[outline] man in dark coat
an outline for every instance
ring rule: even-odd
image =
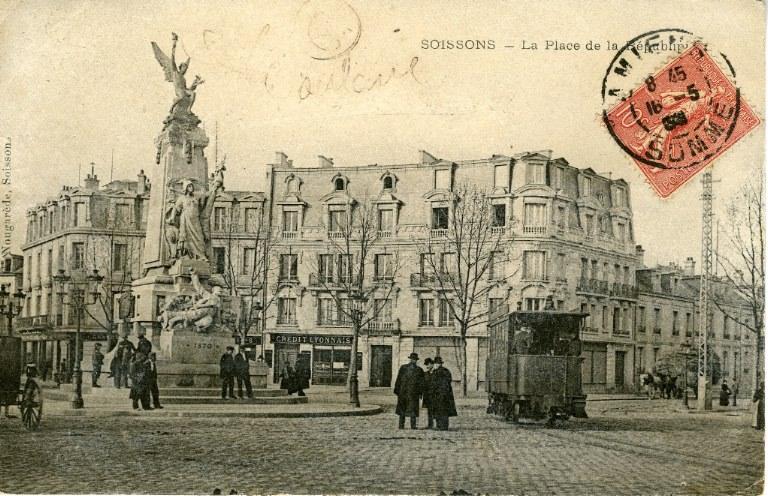
[[[115,358],[117,361],[117,365],[115,371],[115,384],[117,388],[128,387],[128,381],[129,369],[135,350],[134,344],[129,341],[127,336],[123,336],[123,340],[118,343]]]
[[[150,356],[152,349],[152,343],[148,340],[144,334],[140,334],[138,338],[138,343],[136,347],[136,351],[142,353],[147,356]]]
[[[159,390],[157,377],[157,373],[156,354],[152,352],[149,356],[149,363],[150,367],[149,376],[149,390],[152,400],[153,405],[155,409],[163,409],[160,403],[159,396]]]
[[[237,379],[238,396],[241,400],[243,397],[243,382],[245,385],[247,398],[253,398],[252,387],[250,376],[249,363],[247,357],[240,351],[234,356],[234,366],[236,381]]]
[[[142,353],[136,353],[133,360],[130,365],[129,370],[132,383],[129,396],[132,401],[133,410],[139,409],[139,403],[140,401],[142,410],[154,410],[150,405],[149,390],[151,367],[148,357]]]
[[[458,415],[457,414],[452,388],[452,379],[450,371],[442,366],[444,362],[440,356],[434,358],[435,366],[431,382],[432,388],[431,399],[432,413],[436,420],[438,430],[448,430],[449,424],[449,417]]]
[[[398,427],[403,430],[406,416],[410,417],[410,421],[411,429],[417,429],[417,419],[419,415],[420,399],[424,386],[424,371],[416,364],[419,358],[417,353],[411,353],[409,356],[409,363],[401,366],[398,372],[394,388],[394,392],[398,397],[396,413],[399,417]]]
[[[92,357],[92,387],[100,387],[98,383],[99,377],[100,377],[104,359],[104,355],[101,351],[101,343],[96,343]]]
[[[304,390],[309,388],[309,383],[311,375],[309,363],[306,357],[300,356],[296,362],[294,382],[294,387],[298,392],[298,396],[306,396]]]
[[[434,417],[433,417],[431,401],[432,395],[432,382],[434,362],[431,358],[426,358],[424,362],[426,369],[424,373],[424,385],[422,397],[422,407],[427,409],[428,420],[426,429],[434,429]]]
[[[222,399],[234,398],[234,385],[235,365],[233,357],[234,347],[232,346],[227,346],[226,351],[222,356],[220,360],[220,376],[222,380],[222,392],[221,390]]]

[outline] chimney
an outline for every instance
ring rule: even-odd
[[[694,257],[687,257],[684,264],[684,275],[689,276],[694,276],[695,274],[695,265],[696,263],[693,258]]]
[[[146,193],[147,189],[147,179],[144,173],[143,168],[137,176],[137,194],[142,195]]]
[[[635,254],[638,260],[638,264],[640,268],[645,266],[644,261],[644,257],[645,251],[642,246],[643,245],[636,245],[635,248]]]
[[[285,153],[281,151],[277,151],[276,153],[276,157],[275,161],[276,165],[283,167],[288,167],[292,166],[292,161],[288,161],[288,157]]]
[[[322,155],[318,155],[319,162],[319,166],[322,168],[332,168],[334,165],[333,158],[328,158]]]
[[[95,173],[95,164],[91,161],[91,173],[88,174],[85,179],[85,188],[90,191],[98,191],[99,187],[99,181],[97,176]]]
[[[440,160],[428,152],[424,150],[419,150],[420,154],[420,164],[431,164],[439,161]]]

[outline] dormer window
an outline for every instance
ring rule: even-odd
[[[494,169],[494,184],[495,188],[502,189],[507,189],[509,186],[509,164],[503,164],[501,165],[496,165]]]
[[[435,171],[435,189],[450,190],[451,188],[451,184],[450,175],[451,171],[448,169],[439,169]]]
[[[391,176],[385,176],[383,180],[383,189],[385,190],[389,190],[393,189],[393,180]]]
[[[334,182],[334,186],[336,191],[344,191],[345,189],[345,183],[343,179],[341,178],[337,178]]]
[[[286,184],[286,188],[288,193],[297,193],[298,191],[298,179],[292,176],[287,179]]]

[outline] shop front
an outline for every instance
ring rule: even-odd
[[[283,333],[271,333],[270,338],[274,351],[273,382],[279,383],[281,372],[289,363],[293,368],[299,355],[304,355],[309,360],[311,371],[311,385],[346,385],[351,359],[352,335],[293,334]],[[362,367],[362,353],[358,353],[358,372]]]

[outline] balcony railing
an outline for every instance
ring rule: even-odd
[[[379,230],[377,234],[378,236],[378,238],[391,238],[393,234],[391,230]]]
[[[629,284],[613,283],[611,290],[611,296],[623,298],[627,298],[636,299],[638,295],[638,291],[637,287]]]
[[[447,238],[448,234],[448,229],[431,229],[430,234],[430,238],[435,239],[443,239]]]
[[[400,323],[399,319],[394,319],[390,320],[377,320],[371,321],[368,325],[368,329],[370,334],[396,334],[400,329]]]
[[[347,286],[355,284],[355,278],[351,275],[329,274],[311,273],[309,277],[309,287],[335,287],[341,285],[345,285]]]
[[[442,273],[439,277],[435,274],[423,273],[412,273],[410,276],[410,287],[427,287],[450,286],[450,283],[446,284],[441,283],[441,281],[446,282],[451,280],[451,276],[446,273]]]
[[[345,232],[343,231],[329,231],[327,236],[331,239],[343,239],[345,236]]]
[[[298,239],[299,235],[299,231],[282,231],[281,235],[282,239]]]
[[[341,317],[335,318],[321,318],[316,321],[316,325],[320,326],[337,327],[349,327],[353,324],[351,320],[347,318]]]
[[[628,336],[630,335],[630,331],[629,330],[619,329],[614,329],[613,331],[613,335],[620,336]]]
[[[546,234],[547,230],[547,226],[524,226],[523,229],[523,233],[528,234]]]
[[[492,227],[491,228],[491,233],[495,235],[504,235],[506,232],[506,226],[494,226]]]
[[[590,279],[582,278],[577,285],[577,292],[584,292],[596,294],[608,295],[609,293],[608,282],[596,279]]]

